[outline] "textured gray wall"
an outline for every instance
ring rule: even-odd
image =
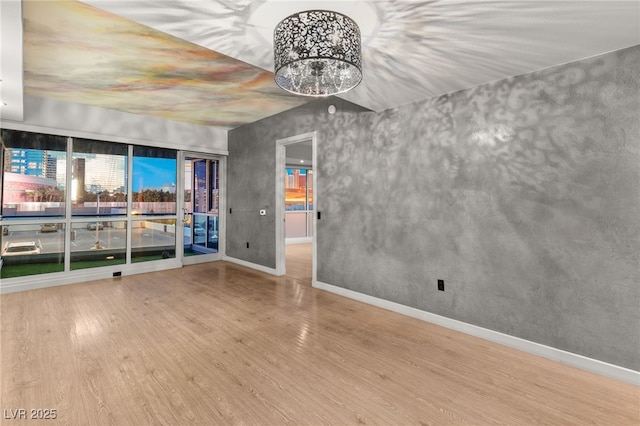
[[[229,131],[229,150],[227,178],[227,207],[232,209],[232,214],[227,214],[226,227],[226,255],[270,268],[275,268],[275,196],[276,140],[313,131],[319,128],[318,120],[330,115],[326,111],[329,104],[334,104],[344,113],[356,114],[366,109],[334,97],[313,102],[254,123]],[[267,209],[267,216],[259,216],[259,209]],[[245,248],[248,241],[250,248]]]
[[[313,115],[297,110],[250,125],[230,133],[230,193],[242,191],[274,206],[275,139],[316,130],[319,136],[317,205],[324,217],[318,224],[318,280],[632,369],[640,371],[640,46],[377,113],[340,112],[331,117],[321,108]],[[273,268],[274,225],[258,229],[255,218],[233,221],[227,236],[232,243],[236,229],[262,240],[267,254],[251,258]],[[436,279],[445,279],[446,292],[436,291]],[[255,169],[250,178],[239,179],[241,171]]]

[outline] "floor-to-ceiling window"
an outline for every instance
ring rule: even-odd
[[[1,262],[0,277],[7,278],[63,271],[65,262],[65,208],[68,195],[65,168],[67,141],[65,137],[22,132],[2,131],[2,180],[1,203],[2,232],[0,236]]]
[[[132,214],[137,217],[132,221],[132,262],[172,258],[176,256],[176,231],[177,191],[177,152],[173,150],[133,146],[132,186]]]
[[[72,140],[71,171],[71,208],[72,212],[71,233],[71,270],[126,263],[126,255],[128,199],[128,145],[76,138]]]
[[[0,237],[0,277],[7,278],[148,261],[159,261],[176,257],[177,187],[177,151],[173,150],[20,131],[1,129],[2,157],[0,226],[2,230]]]

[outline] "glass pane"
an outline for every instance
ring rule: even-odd
[[[306,169],[300,169],[286,168],[285,191],[285,210],[290,211],[301,210],[305,210],[306,200]]]
[[[185,187],[184,194],[184,203],[186,212],[190,213],[193,211],[192,206],[192,184],[193,180],[192,175],[192,164],[190,160],[186,160],[184,163],[185,170],[184,183]]]
[[[219,204],[219,162],[216,160],[212,160],[210,163],[210,183],[209,212],[213,214],[218,214]]]
[[[3,225],[0,240],[2,264],[0,272],[0,278],[8,278],[54,272],[60,272],[64,270],[64,223],[48,222],[43,224],[9,225]]]
[[[218,251],[218,216],[208,216],[207,221],[207,248],[212,249]]]
[[[210,160],[210,173],[209,177],[210,183],[209,212],[207,219],[207,242],[206,247],[216,251],[218,250],[218,226],[219,204],[219,162],[216,160]]]
[[[170,150],[135,146],[133,160],[133,187],[132,202],[133,214],[156,214],[176,214],[176,192],[177,168],[176,151]]]
[[[307,174],[307,181],[306,179],[307,187],[307,201],[308,205],[307,209],[309,210],[313,210],[313,171],[308,169]]]
[[[126,221],[97,221],[86,223],[72,223],[71,239],[72,243],[71,252],[71,269],[73,270],[118,264],[124,264],[126,260]]]
[[[127,160],[126,145],[122,145],[98,141],[92,141],[80,139],[74,140],[72,162],[72,186],[71,190],[72,204],[72,213],[76,216],[97,216],[122,215],[126,214],[127,200],[126,187]]]
[[[206,246],[206,234],[207,216],[199,214],[194,214],[192,219],[193,221],[193,244],[204,246]]]
[[[175,239],[176,219],[162,219],[160,220],[136,220],[132,222],[132,262],[139,262],[171,258],[175,258]]]
[[[194,190],[193,212],[198,213],[206,213],[208,209],[207,200],[207,191],[206,160],[193,161]]]
[[[2,140],[6,147],[3,152],[4,156],[2,191],[2,216],[7,217],[48,216],[64,216],[65,212],[66,147],[66,138],[57,136],[7,130],[2,130]]]

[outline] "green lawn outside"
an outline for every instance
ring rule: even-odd
[[[55,263],[47,262],[45,263],[35,263],[11,265],[4,265],[0,271],[0,278],[4,279],[25,276],[59,272],[64,272],[64,263]],[[71,270],[77,270],[116,265],[125,264],[125,259],[116,259],[107,260],[84,260],[72,261],[71,266]],[[162,254],[156,254],[158,255],[139,256],[131,258],[132,263],[139,263],[149,261],[162,260]],[[189,249],[185,249],[184,254],[185,257],[202,254]],[[175,258],[175,253],[171,253],[170,258]]]
[[[9,265],[4,265],[0,272],[0,278],[4,279],[30,275],[34,275],[48,273],[60,272],[64,271],[64,264],[60,263],[44,263],[40,264],[31,264]]]

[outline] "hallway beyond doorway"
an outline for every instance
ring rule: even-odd
[[[287,244],[285,247],[286,269],[286,275],[293,278],[303,281],[306,283],[311,284],[312,278],[312,243],[304,243],[302,244]]]

